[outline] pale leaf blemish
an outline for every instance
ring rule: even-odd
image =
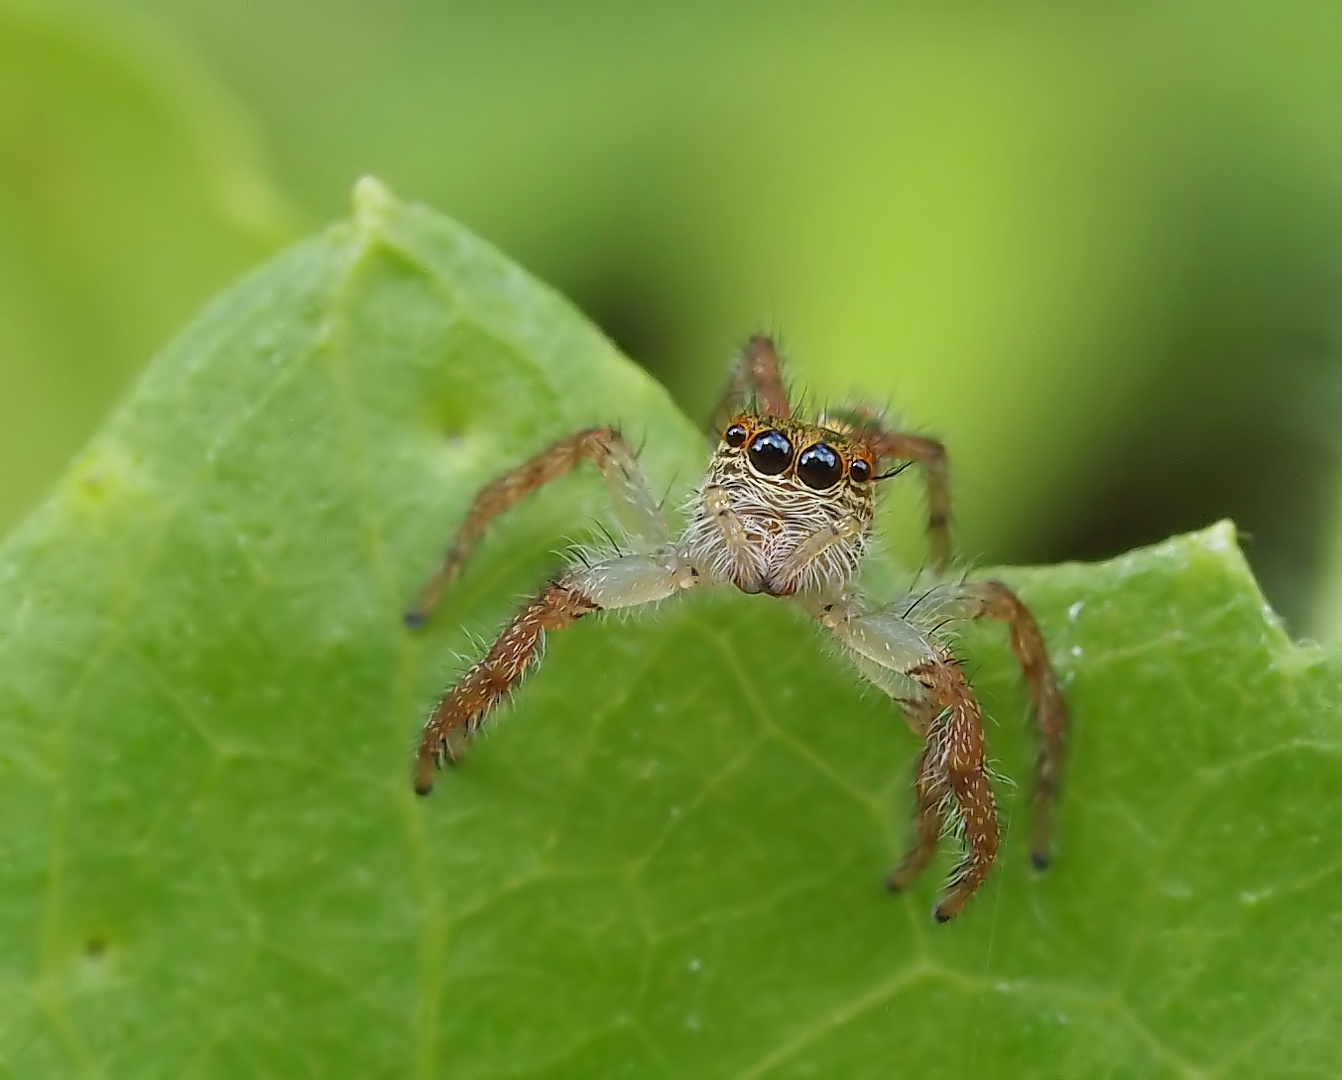
[[[84,507],[103,506],[129,491],[143,488],[143,482],[130,457],[115,444],[108,442],[100,445],[86,453],[74,467],[67,490],[73,504]]]

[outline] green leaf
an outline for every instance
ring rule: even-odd
[[[0,1072],[14,1076],[746,1076],[1322,1076],[1342,1053],[1342,817],[1337,656],[1291,646],[1259,595],[1225,524],[1106,564],[1009,573],[1039,613],[1075,718],[1054,868],[1036,875],[1024,850],[1032,744],[1021,682],[999,634],[975,627],[963,644],[992,723],[1007,839],[990,882],[962,917],[940,928],[928,916],[950,853],[906,897],[890,897],[880,881],[906,842],[915,741],[887,699],[864,686],[792,607],[724,590],[693,595],[635,618],[593,618],[552,638],[545,663],[465,764],[422,801],[410,793],[412,739],[436,695],[553,563],[558,540],[607,518],[597,477],[566,477],[500,520],[426,634],[406,632],[399,618],[480,484],[580,424],[621,421],[673,502],[694,482],[704,444],[663,395],[561,300],[455,224],[362,184],[354,219],[292,249],[223,296],[157,360],[46,505],[0,549],[0,846]]]

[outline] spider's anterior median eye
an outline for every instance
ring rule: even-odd
[[[871,464],[864,459],[858,458],[852,461],[850,465],[850,476],[854,482],[864,483],[871,478]]]
[[[746,440],[748,432],[744,425],[738,423],[734,423],[725,430],[723,438],[727,445],[734,448],[740,447]]]
[[[842,461],[838,453],[824,442],[819,442],[803,450],[798,459],[797,474],[808,487],[819,490],[827,489],[838,483],[842,476]]]
[[[793,452],[792,444],[782,432],[775,430],[768,430],[757,436],[751,443],[748,451],[750,462],[757,471],[766,475],[775,475],[783,473],[791,463]]]

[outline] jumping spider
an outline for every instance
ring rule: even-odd
[[[768,337],[756,336],[743,350],[719,412],[721,438],[690,507],[690,522],[675,540],[628,444],[614,428],[592,428],[569,435],[480,491],[439,571],[427,585],[406,621],[420,625],[457,576],[492,518],[587,458],[597,462],[636,551],[583,560],[569,567],[518,612],[489,650],[444,696],[424,726],[413,779],[419,794],[430,793],[438,766],[458,761],[466,742],[537,657],[545,632],[565,628],[589,613],[661,601],[690,588],[722,584],[795,601],[836,637],[860,673],[895,700],[924,746],[915,782],[916,832],[911,849],[887,880],[893,890],[905,889],[925,867],[948,827],[962,834],[965,852],[933,914],[941,923],[957,915],[985,880],[998,849],[1000,827],[987,771],[981,709],[942,630],[949,621],[987,617],[1005,622],[1032,698],[1041,736],[1034,801],[1032,859],[1042,869],[1047,862],[1067,724],[1066,710],[1036,620],[1004,583],[949,578],[949,505],[944,447],[932,439],[886,430],[877,416],[863,409],[810,421],[792,415],[776,349]],[[872,605],[854,585],[873,524],[877,484],[915,461],[925,468],[930,504],[929,531],[936,579],[887,605]],[[881,474],[892,461],[906,463]]]

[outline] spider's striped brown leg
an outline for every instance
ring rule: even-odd
[[[905,888],[931,859],[943,821],[949,815],[964,839],[965,853],[933,915],[943,923],[960,911],[984,881],[998,852],[999,830],[995,802],[985,766],[985,745],[980,706],[969,687],[960,663],[942,646],[935,644],[928,634],[891,608],[865,613],[852,596],[836,598],[802,597],[806,607],[854,653],[858,668],[905,708],[911,727],[924,733],[925,746],[917,780],[917,821],[915,845],[889,879],[892,887]]]
[[[1000,835],[995,800],[986,769],[984,732],[980,707],[965,680],[963,669],[953,657],[945,657],[912,673],[925,688],[931,701],[943,709],[928,733],[928,759],[931,775],[951,790],[950,812],[965,844],[965,855],[951,876],[949,889],[937,903],[933,917],[944,923],[956,915],[974,895],[988,875],[997,853]]]
[[[456,764],[464,747],[462,740],[476,731],[489,711],[507,696],[539,651],[545,631],[564,628],[599,608],[596,603],[562,578],[548,586],[516,614],[484,657],[469,669],[438,704],[425,727],[418,750],[415,771],[415,789],[420,795],[431,792],[437,767],[444,761]]]
[[[760,334],[752,337],[741,352],[734,367],[730,384],[713,415],[715,435],[728,423],[752,394],[756,395],[760,412],[778,418],[788,418],[791,414],[788,396],[782,377],[782,362],[774,343],[770,337]]]
[[[922,464],[926,477],[928,496],[928,533],[934,571],[943,572],[949,567],[951,555],[950,530],[950,502],[946,450],[941,442],[931,438],[886,430],[875,423],[875,417],[865,418],[856,434],[866,440],[872,452],[879,459],[913,461]]]
[[[1037,762],[1031,854],[1035,867],[1042,869],[1049,863],[1055,810],[1059,789],[1068,723],[1067,710],[1038,625],[1030,611],[1009,587],[998,581],[983,581],[943,587],[951,604],[962,607],[964,615],[971,618],[987,617],[1006,623],[1009,628],[1011,645],[1025,676],[1036,714],[1041,741]],[[930,605],[931,609],[947,610],[943,602]]]
[[[668,536],[667,524],[629,445],[618,431],[609,427],[582,430],[560,440],[525,463],[487,485],[477,495],[438,571],[424,586],[405,620],[412,627],[423,623],[458,576],[491,520],[537,489],[569,472],[583,460],[595,460],[605,477],[621,522],[635,534],[656,543],[664,543]]]
[[[669,546],[653,553],[620,556],[598,563],[572,568],[542,590],[513,617],[482,660],[473,665],[443,697],[425,726],[418,749],[414,778],[415,790],[422,795],[431,792],[437,767],[459,761],[466,741],[482,725],[491,710],[505,699],[540,652],[545,632],[568,627],[584,616],[598,610],[634,606],[665,598],[698,583],[698,575]]]
[[[915,835],[913,844],[900,863],[888,877],[887,884],[892,891],[902,891],[908,888],[926,867],[935,853],[945,824],[946,803],[952,791],[936,767],[934,741],[928,740],[924,745],[915,780]]]

